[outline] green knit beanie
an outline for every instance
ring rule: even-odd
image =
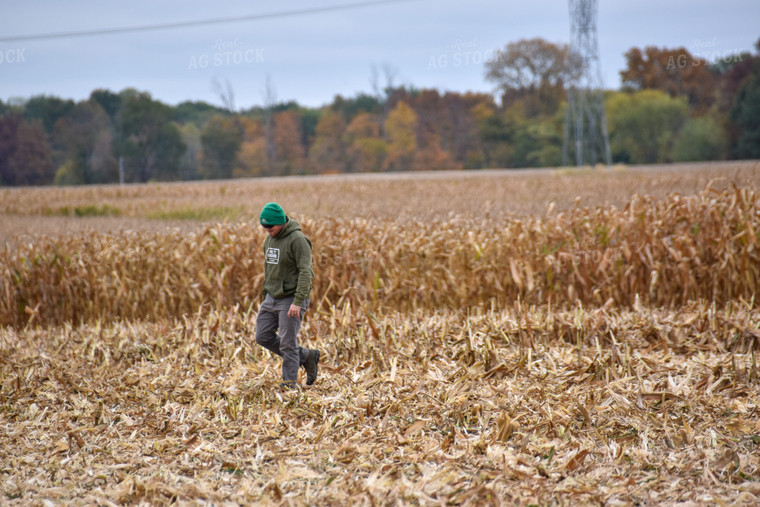
[[[265,226],[270,225],[272,226],[277,225],[286,224],[287,218],[283,209],[280,205],[274,202],[268,202],[263,208],[260,215],[260,223]]]

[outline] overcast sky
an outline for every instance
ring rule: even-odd
[[[92,90],[103,87],[117,92],[129,86],[151,93],[154,98],[173,105],[189,99],[221,104],[212,84],[214,80],[232,85],[237,108],[262,105],[266,78],[270,78],[279,101],[295,100],[304,105],[318,106],[330,103],[336,94],[348,96],[371,91],[372,68],[379,70],[379,84],[384,86],[383,68],[394,69],[395,83],[448,91],[493,91],[493,84],[485,81],[483,60],[511,41],[539,36],[556,43],[569,42],[569,14],[566,0],[473,0],[465,1],[401,0],[394,2],[324,12],[140,32],[0,42],[0,99],[5,101],[44,94],[79,100],[87,98]],[[619,88],[625,52],[633,46],[684,47],[711,60],[740,51],[755,52],[754,44],[760,37],[760,1],[756,0],[674,0],[600,1],[597,21],[601,63],[606,88]],[[0,17],[0,37],[84,31],[240,17],[363,2],[359,0],[253,2],[238,0],[192,1],[166,0],[111,2],[84,0],[19,0],[4,3]]]

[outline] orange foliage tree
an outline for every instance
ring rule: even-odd
[[[301,131],[300,120],[296,112],[290,110],[275,113],[273,120],[273,132],[272,136],[274,148],[274,160],[269,161],[275,170],[275,174],[285,175],[302,173],[305,169],[305,157],[304,148],[301,141]]]
[[[238,154],[238,164],[233,174],[236,177],[253,177],[265,175],[267,166],[266,139],[264,127],[261,122],[250,118],[242,117],[240,119],[244,132],[244,139]]]
[[[387,156],[387,142],[381,138],[379,124],[373,116],[366,112],[359,112],[346,128],[343,138],[346,148],[347,163],[346,167],[348,171],[363,172],[372,172],[382,170]]]
[[[708,61],[695,57],[685,48],[668,49],[649,46],[642,50],[638,48],[632,48],[625,54],[627,67],[620,72],[624,86],[638,90],[653,89],[664,91],[673,97],[686,96],[690,105],[699,113],[707,111],[714,101],[717,83],[717,79],[709,70]]]
[[[415,165],[415,154],[418,146],[416,132],[418,117],[412,108],[406,103],[402,101],[389,113],[385,123],[385,130],[388,141],[388,156],[385,162],[384,169],[392,171],[412,170]]]
[[[328,108],[323,111],[315,130],[315,139],[309,150],[309,161],[311,166],[317,173],[342,172],[346,164],[346,152],[343,137],[346,128],[346,124],[341,113],[336,112]]]

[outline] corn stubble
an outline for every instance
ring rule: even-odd
[[[256,304],[261,282],[261,231],[247,224],[220,224],[190,235],[133,233],[45,239],[3,252],[0,345],[0,486],[3,502],[12,504],[80,502],[94,504],[228,503],[362,505],[596,504],[757,503],[760,498],[760,443],[758,362],[760,317],[755,301],[760,265],[757,246],[760,216],[754,188],[709,189],[692,196],[673,195],[661,201],[639,196],[622,209],[598,207],[486,222],[462,216],[412,224],[364,220],[300,220],[315,244],[316,296],[302,332],[303,342],[324,351],[318,383],[297,393],[277,391],[281,363],[253,343]]]
[[[757,331],[739,337],[737,329],[758,329],[759,312],[733,305],[721,312],[698,304],[677,310],[618,311],[611,309],[552,311],[518,308],[410,316],[398,313],[378,318],[352,310],[348,304],[315,315],[303,328],[306,341],[324,351],[326,358],[318,384],[300,393],[278,392],[279,363],[251,344],[254,316],[243,311],[206,312],[164,322],[94,323],[48,329],[3,330],[0,339],[2,363],[2,488],[6,502],[67,501],[168,504],[176,501],[344,504],[419,504],[546,503],[552,501],[596,503],[757,501],[759,469]]]

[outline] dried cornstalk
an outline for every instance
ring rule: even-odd
[[[736,300],[753,301],[760,285],[760,197],[753,188],[737,188],[721,191],[709,188],[694,196],[672,195],[662,201],[637,196],[622,209],[613,207],[579,208],[545,217],[506,218],[488,221],[459,217],[407,223],[400,229],[396,221],[356,219],[301,219],[304,230],[311,236],[315,249],[315,303],[324,307],[351,302],[353,309],[365,308],[375,312],[503,306],[519,299],[522,303],[560,307],[646,304],[673,308],[694,301],[709,301],[721,306]],[[83,237],[46,238],[0,251],[0,324],[13,326],[101,320],[176,317],[197,311],[199,307],[222,309],[238,304],[246,308],[257,303],[262,279],[262,231],[251,223],[213,225],[192,234],[158,233],[91,234]]]

